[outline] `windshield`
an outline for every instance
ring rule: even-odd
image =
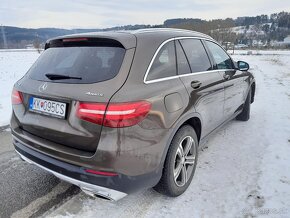
[[[62,83],[94,83],[112,79],[118,74],[125,54],[125,49],[118,47],[56,47],[54,48],[50,48],[44,51],[37,61],[36,61],[28,72],[29,77],[36,80],[45,81],[50,81]],[[46,74],[51,74],[67,76],[67,79],[56,80],[52,80],[47,77]]]

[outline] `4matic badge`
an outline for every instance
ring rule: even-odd
[[[95,93],[91,92],[87,92],[84,94],[94,96],[98,96],[102,97],[105,95],[102,93]]]

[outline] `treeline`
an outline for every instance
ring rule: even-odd
[[[260,30],[264,32],[264,34],[257,34],[255,31],[250,34],[239,34],[236,41],[246,44],[251,44],[251,42],[255,40],[259,40],[266,45],[270,45],[271,41],[275,41],[282,42],[290,33],[290,12],[281,12],[279,13],[274,13],[269,16],[265,15],[255,16],[257,17],[252,17],[236,18],[236,25],[241,26],[246,26],[246,30],[248,30],[250,25],[254,26],[253,29]],[[284,46],[289,47],[289,44]]]
[[[274,13],[269,16],[264,14],[256,16],[250,17],[245,16],[234,19],[231,18],[207,20],[190,18],[178,18],[165,20],[163,24],[159,25],[129,25],[110,28],[104,30],[134,30],[142,28],[175,28],[191,30],[201,32],[209,35],[221,43],[226,44],[230,43],[233,44],[244,44],[250,46],[264,46],[269,47],[273,45],[272,41],[283,41],[290,33],[290,12],[281,12],[279,13]],[[234,27],[243,27],[241,31],[233,31]]]
[[[271,41],[283,41],[290,33],[290,12],[281,12],[272,14],[270,16],[266,15],[261,15],[250,17],[239,17],[235,19],[230,18],[224,19],[207,20],[197,19],[172,19],[164,21],[163,27],[179,28],[197,31],[210,35],[219,42],[223,43],[244,44],[252,46],[256,43],[261,44],[259,45],[267,46],[271,44]],[[233,31],[234,27],[241,27],[239,31]]]
[[[32,44],[38,41],[42,44],[48,39],[56,36],[75,33],[103,31],[130,30],[135,30],[145,28],[177,28],[191,30],[200,32],[211,35],[212,37],[221,42],[227,42],[249,44],[256,40],[261,40],[266,43],[272,40],[281,41],[288,35],[290,35],[290,12],[281,12],[279,13],[274,13],[269,16],[267,15],[261,15],[250,17],[239,17],[235,19],[229,18],[208,20],[189,18],[178,18],[165,20],[163,24],[151,25],[141,24],[120,26],[103,29],[77,29],[69,30],[65,29],[49,28],[32,29],[12,27],[3,27],[2,35],[0,33],[0,48],[4,47],[4,41],[2,36],[5,34],[9,48],[23,48],[28,44]],[[244,26],[244,32],[233,31],[233,28],[239,26]]]
[[[282,12],[278,13],[274,13],[269,16],[267,15],[261,15],[253,17],[238,17],[235,21],[235,26],[240,26],[259,25],[269,23],[276,25],[276,27],[283,28],[290,28],[290,13],[286,12]]]
[[[228,28],[233,27],[235,26],[235,22],[232,18],[228,18],[226,19],[217,19],[206,21],[208,20],[196,19],[174,19],[166,20],[163,25],[163,27],[174,28],[178,28],[192,30],[204,33],[209,34],[211,30],[218,29]]]
[[[127,25],[103,29],[104,31],[117,30],[134,30],[144,28],[163,28],[161,27],[170,28],[178,28],[192,30],[202,32],[208,34],[212,30],[228,28],[238,26],[247,26],[254,25],[271,24],[275,27],[284,28],[290,28],[290,12],[281,12],[279,13],[274,13],[269,16],[267,15],[261,15],[250,17],[246,16],[242,17],[239,17],[235,19],[230,18],[222,19],[204,20],[196,18],[181,18],[171,19],[165,20],[163,24],[155,25]],[[271,26],[269,26],[270,31]],[[263,28],[268,28],[267,26]]]
[[[272,29],[279,28],[285,28],[290,29],[290,12],[279,12],[281,13],[276,13],[269,15],[271,16],[265,15],[260,15],[252,17],[246,17],[248,16],[240,17],[234,19],[230,18],[224,19],[216,19],[207,21],[207,20],[186,18],[180,19],[169,19],[164,22],[163,27],[169,27],[186,29],[198,31],[208,34],[213,30],[220,29],[228,28],[238,26],[246,26],[248,29],[250,25],[254,25],[258,26],[262,24],[264,29],[261,30],[268,32]],[[267,25],[263,25],[264,24],[269,24]]]

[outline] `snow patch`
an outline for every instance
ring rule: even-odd
[[[223,217],[258,217],[266,215],[270,217],[290,217],[290,117],[290,66],[289,55],[278,55],[268,54],[266,55],[233,55],[234,60],[243,60],[249,63],[256,78],[256,94],[255,101],[251,108],[251,118],[248,122],[232,121],[226,125],[211,138],[200,153],[197,170],[192,182],[187,191],[178,198],[172,198],[160,195],[151,189],[130,195],[119,201],[113,203],[98,199],[92,199],[81,193],[57,209],[45,215],[47,217],[103,217],[107,216],[114,217]]]
[[[15,82],[21,78],[35,61],[38,58],[39,54],[38,52],[29,50],[19,50],[21,51],[15,50],[12,51],[8,50],[0,50],[0,126],[4,126],[9,124],[9,122],[11,115],[11,102],[10,98],[12,89]]]
[[[259,55],[233,55],[234,60],[243,60],[248,62],[256,78],[256,94],[255,101],[251,108],[251,119],[247,122],[232,121],[226,125],[210,139],[200,154],[196,173],[192,183],[184,194],[177,198],[170,198],[159,194],[151,189],[130,195],[117,202],[109,202],[98,199],[93,199],[81,193],[55,210],[49,212],[44,216],[51,217],[102,217],[106,216],[115,217],[165,217],[169,216],[180,217],[250,217],[267,215],[271,217],[290,217],[290,109],[290,51],[259,51]],[[0,126],[8,124],[11,112],[10,95],[13,85],[24,74],[39,55],[37,52],[16,52],[0,52]]]

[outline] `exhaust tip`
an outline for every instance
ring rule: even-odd
[[[111,201],[117,201],[115,200],[111,197],[109,193],[106,193],[98,191],[98,192],[86,189],[87,188],[81,188],[82,191],[86,194],[92,197],[101,199]]]

